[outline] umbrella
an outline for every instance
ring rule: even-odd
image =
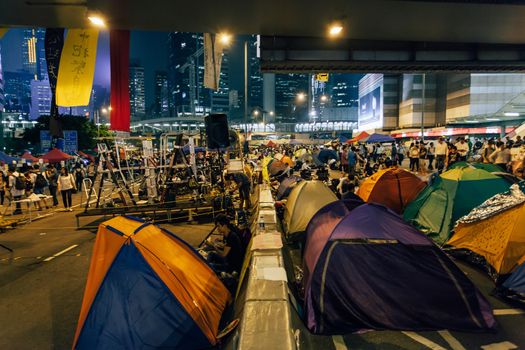
[[[25,159],[34,163],[37,162],[38,162],[38,158],[34,157],[30,152],[26,151],[21,157],[23,159]]]
[[[320,162],[327,164],[330,159],[334,159],[337,160],[338,158],[336,151],[331,149],[322,149],[317,156],[317,157]]]
[[[50,151],[41,157],[41,158],[50,163],[59,163],[59,162],[68,160],[73,158],[75,158],[67,154],[56,148],[55,148]]]
[[[377,143],[390,142],[394,142],[395,140],[394,138],[389,135],[379,134],[375,133],[362,140],[368,143]]]
[[[350,143],[348,144],[354,143],[360,141],[365,138],[371,135],[364,131],[360,133],[353,138],[346,141],[346,143]]]

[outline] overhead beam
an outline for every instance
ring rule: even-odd
[[[391,73],[418,72],[525,72],[525,46],[516,44],[488,44],[466,43],[422,42],[394,41],[352,40],[329,41],[321,38],[308,38],[264,36],[261,39],[261,68],[263,72],[284,73],[325,72],[354,72],[358,73],[377,72]]]

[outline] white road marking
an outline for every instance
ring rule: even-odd
[[[466,349],[450,332],[446,330],[441,330],[443,331],[438,331],[438,332],[450,346],[452,350],[466,350]]]
[[[448,350],[426,338],[414,332],[403,331],[402,333],[430,349],[437,350]]]
[[[507,350],[518,349],[518,346],[508,341],[504,341],[506,342],[494,343],[482,346],[481,345],[481,349],[486,350]]]
[[[525,312],[524,310],[516,309],[494,309],[493,312],[495,316],[508,315],[516,315],[525,314]]]
[[[75,244],[57,253],[52,256],[45,259],[42,261],[46,262],[50,261],[59,256],[77,247],[78,245],[79,244]]]
[[[334,344],[336,350],[348,350],[348,349],[344,341],[343,337],[339,335],[334,335],[336,336],[332,336],[332,340]]]

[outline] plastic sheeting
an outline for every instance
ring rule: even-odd
[[[516,206],[525,202],[525,194],[522,189],[525,189],[525,182],[520,184],[515,184],[511,186],[508,192],[498,194],[485,201],[479,206],[475,208],[468,214],[459,219],[457,223],[471,223],[483,220]]]

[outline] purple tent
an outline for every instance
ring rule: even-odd
[[[277,200],[281,200],[288,197],[288,196],[293,188],[298,182],[302,181],[302,178],[297,176],[291,176],[282,180],[277,190],[277,197],[276,195]]]
[[[379,204],[364,204],[352,209],[344,205],[332,203],[316,213],[308,225],[304,258],[305,314],[308,329],[317,334],[342,334],[366,329],[385,330],[413,330],[418,331],[448,329],[459,331],[485,331],[496,326],[490,305],[469,279],[432,241],[393,212]]]

